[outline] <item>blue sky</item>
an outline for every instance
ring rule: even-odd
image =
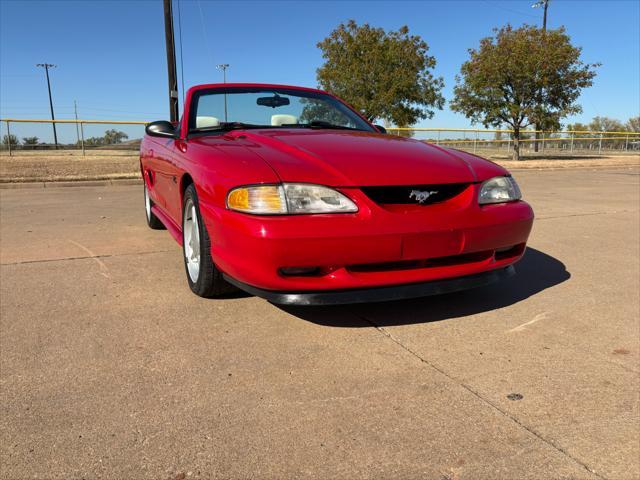
[[[0,0],[0,116],[16,118],[49,118],[48,102],[44,72],[35,63],[48,62],[59,66],[50,72],[57,118],[73,118],[73,102],[77,99],[80,118],[88,119],[153,120],[167,117],[167,89],[162,0],[130,1],[68,1]],[[351,18],[387,29],[396,29],[406,24],[412,33],[421,35],[437,60],[435,74],[445,79],[445,99],[450,99],[460,65],[468,58],[467,48],[473,47],[496,26],[541,23],[542,10],[530,8],[534,0],[412,1],[278,1],[180,0],[185,85],[221,81],[223,75],[214,68],[217,63],[229,63],[228,80],[316,86],[315,71],[322,61],[317,45],[338,24]],[[588,121],[595,115],[609,116],[625,120],[640,113],[640,2],[636,0],[620,1],[588,1],[552,0],[549,10],[548,28],[566,27],[574,44],[583,47],[583,61],[603,63],[593,86],[579,98],[585,112],[568,120]],[[443,127],[471,127],[466,117],[452,112],[446,107],[420,126]],[[21,128],[19,135],[35,134],[48,135],[40,126]],[[61,137],[75,136],[75,128],[63,130]],[[178,0],[173,1],[177,21]]]

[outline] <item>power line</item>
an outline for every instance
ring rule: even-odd
[[[485,0],[486,3],[495,8],[525,16],[532,18],[539,18],[535,15],[523,12],[506,7],[500,5],[496,5],[495,2],[489,1],[490,0]]]
[[[15,77],[36,77],[40,75],[32,74],[0,74],[0,77],[8,77],[6,78]]]
[[[157,112],[121,109],[109,109],[87,106],[83,105],[83,111],[109,112],[127,114],[136,115],[134,114],[143,115],[161,115],[165,112]],[[0,110],[5,111],[25,111],[26,113],[31,112],[37,112],[44,111],[42,107],[7,106],[0,106]],[[57,113],[74,113],[74,106],[59,106],[55,108]]]
[[[201,25],[203,33],[205,46],[209,59],[209,60],[213,62],[213,56],[209,45],[206,27],[203,10],[202,11],[202,6],[200,0],[197,0],[197,4],[198,4],[201,22]]]
[[[118,112],[129,113],[136,114],[134,113],[149,114],[158,114],[160,115],[164,112],[150,111],[133,110],[127,109],[112,109],[108,108],[96,107],[89,105],[83,105],[83,110],[90,110],[110,112]]]

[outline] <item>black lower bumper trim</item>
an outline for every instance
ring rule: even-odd
[[[290,305],[330,305],[359,303],[380,302],[421,297],[449,293],[484,286],[507,278],[515,274],[515,270],[513,266],[500,269],[462,277],[419,283],[360,289],[288,292],[265,290],[243,283],[231,277],[224,275],[225,280],[239,288],[253,295],[264,298],[272,303]]]

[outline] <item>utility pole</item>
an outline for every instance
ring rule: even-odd
[[[53,129],[55,148],[58,149],[58,143],[54,111],[53,107],[51,89],[49,75],[49,68],[55,68],[56,65],[45,63],[35,65],[38,67],[42,67],[45,69],[48,91],[49,99],[51,116]]]
[[[547,13],[548,7],[550,0],[540,0],[532,5],[532,8],[536,8],[543,7],[543,26],[542,28],[543,32],[546,32],[547,26]],[[534,151],[538,153],[538,144],[539,134],[537,131],[539,129],[540,124],[536,122],[534,128],[536,131],[534,135],[535,139],[534,144]]]
[[[169,97],[170,121],[177,124],[179,118],[178,99],[178,87],[176,63],[175,46],[172,6],[172,0],[164,0],[164,13],[165,35],[168,73]]]
[[[229,66],[229,64],[217,64],[216,68],[223,71],[223,83],[227,84],[226,83],[226,71]],[[225,92],[224,97],[224,106],[225,122],[229,121],[228,120],[227,109],[227,95]]]
[[[77,140],[77,144],[80,144],[80,137],[78,121],[77,106],[76,100],[74,100],[74,113],[76,122]]]

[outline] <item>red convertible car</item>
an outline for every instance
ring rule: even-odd
[[[533,222],[533,210],[522,199],[517,183],[504,168],[471,154],[385,133],[384,128],[372,124],[344,102],[325,92],[301,87],[261,84],[212,84],[193,87],[187,92],[184,115],[177,125],[162,120],[147,125],[140,156],[147,223],[152,229],[166,228],[183,248],[187,282],[194,293],[208,298],[223,295],[236,287],[279,304],[328,304],[381,301],[437,294],[484,285],[514,274],[513,264],[522,257]]]

